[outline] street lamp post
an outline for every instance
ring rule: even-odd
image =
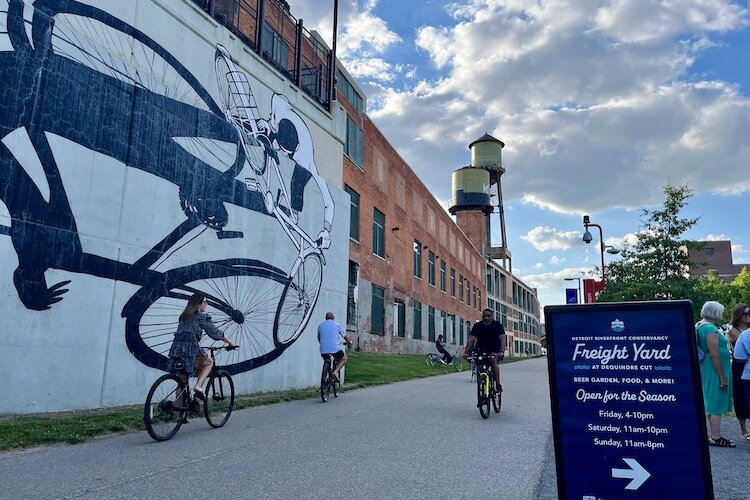
[[[581,277],[573,277],[571,278],[564,278],[564,280],[569,281],[578,281],[578,292],[577,303],[581,303],[582,298],[581,293]]]
[[[593,226],[599,230],[599,250],[602,255],[602,287],[606,283],[606,279],[604,276],[604,234],[602,231],[602,225],[592,223],[588,215],[583,215],[583,225],[586,229],[586,231],[583,235],[583,242],[588,244],[595,240],[589,231],[589,226]]]
[[[605,272],[604,253],[616,254],[620,253],[620,250],[610,245],[605,245],[604,241],[602,228],[599,224],[591,223],[589,215],[583,215],[583,222],[585,229],[583,236],[583,240],[586,244],[590,244],[594,240],[589,230],[590,225],[591,226],[598,228],[600,236],[600,251],[601,259],[602,281],[602,290],[606,284]]]

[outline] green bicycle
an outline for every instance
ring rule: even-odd
[[[491,361],[495,356],[485,353],[478,353],[474,355],[474,362],[476,363],[477,377],[477,391],[478,401],[477,406],[482,417],[486,419],[490,416],[490,404],[496,413],[500,412],[501,404],[501,394],[496,391]]]

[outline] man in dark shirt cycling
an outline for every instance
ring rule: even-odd
[[[488,353],[492,355],[491,364],[495,375],[496,389],[498,393],[502,392],[502,386],[500,382],[499,361],[503,359],[507,340],[504,328],[501,324],[493,319],[493,312],[489,309],[484,309],[482,313],[482,320],[474,325],[471,330],[464,354],[464,356],[468,356],[476,352]]]

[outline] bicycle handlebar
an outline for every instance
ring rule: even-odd
[[[235,345],[233,346],[225,346],[215,347],[211,346],[207,348],[211,351],[215,352],[223,350],[229,351],[234,350],[240,347],[239,345]]]

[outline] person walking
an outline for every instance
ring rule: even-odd
[[[464,354],[465,357],[471,355],[475,350],[491,354],[492,368],[495,374],[496,388],[498,393],[502,393],[502,386],[500,382],[499,361],[503,359],[506,346],[506,334],[503,325],[497,321],[493,319],[493,312],[489,309],[484,309],[482,313],[482,320],[476,323],[471,330]]]
[[[748,432],[747,421],[750,417],[750,412],[747,398],[741,382],[743,371],[747,362],[747,355],[743,356],[736,354],[736,349],[738,340],[742,332],[750,328],[750,306],[740,303],[733,309],[732,316],[730,321],[731,327],[728,332],[730,345],[732,346],[733,355],[731,361],[732,389],[733,401],[736,417],[739,423],[741,431],[741,436],[743,440],[750,441],[750,432]]]
[[[342,327],[339,323],[335,321],[333,312],[327,312],[325,316],[325,320],[318,325],[317,337],[320,344],[320,354],[324,360],[326,355],[333,355],[336,363],[333,374],[336,380],[340,380],[340,371],[346,363],[348,359],[341,345],[341,340],[349,347],[353,346],[351,340],[346,336]]]
[[[722,415],[732,410],[732,381],[730,367],[730,354],[727,340],[724,336],[720,335],[716,325],[721,321],[724,311],[724,306],[715,301],[707,301],[701,308],[701,320],[696,325],[698,345],[706,354],[700,365],[702,388],[705,411],[708,416],[710,430],[709,445],[721,447],[736,447],[735,443],[721,436],[721,423]]]

